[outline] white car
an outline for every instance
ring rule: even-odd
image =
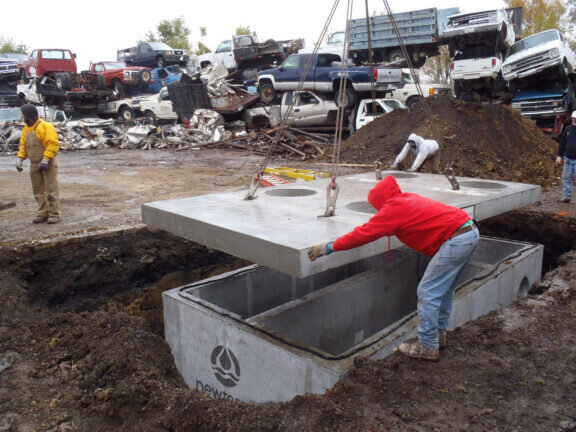
[[[529,76],[539,74],[545,71],[556,73],[559,77],[564,78],[569,75],[574,74],[575,70],[575,55],[570,46],[568,41],[559,30],[553,29],[544,31],[528,37],[517,42],[508,50],[508,55],[502,66],[502,76],[507,81],[511,81],[523,78]]]
[[[378,117],[384,114],[387,114],[397,109],[407,109],[407,106],[401,101],[393,99],[380,98],[382,99],[364,99],[360,101],[357,111],[355,126],[356,130],[369,123]]]
[[[163,87],[160,93],[140,99],[139,109],[146,117],[147,122],[150,124],[157,125],[158,120],[178,120],[178,114],[174,111],[167,87]]]

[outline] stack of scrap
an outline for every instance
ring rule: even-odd
[[[237,134],[232,138],[218,142],[211,143],[206,147],[227,147],[231,149],[238,149],[247,150],[257,154],[266,155],[270,150],[275,138],[278,134],[272,153],[279,158],[290,159],[308,160],[325,154],[327,150],[331,147],[332,140],[330,136],[323,134],[316,134],[294,128],[285,128],[281,130],[277,128],[257,132],[253,131],[247,134]]]

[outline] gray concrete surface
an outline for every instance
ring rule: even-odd
[[[324,179],[259,189],[255,200],[243,200],[247,190],[148,203],[142,205],[142,219],[145,223],[207,246],[300,278],[334,268],[378,254],[388,249],[388,239],[385,238],[356,249],[335,254],[328,260],[309,261],[306,254],[307,249],[316,244],[332,241],[368,220],[374,212],[366,201],[367,193],[376,183],[374,172],[338,177],[340,190],[336,205],[336,211],[333,217],[318,217],[325,213],[327,189],[330,179]],[[466,178],[459,178],[461,190],[452,190],[446,178],[442,175],[417,173],[383,172],[395,176],[403,191],[416,193],[464,209],[473,217],[483,219],[535,203],[539,200],[540,186],[516,183]],[[397,248],[402,244],[395,238],[391,238],[391,248]]]

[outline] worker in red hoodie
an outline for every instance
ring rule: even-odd
[[[439,349],[446,347],[446,333],[451,312],[455,289],[465,270],[478,243],[479,233],[472,219],[464,210],[412,193],[402,192],[394,177],[389,175],[375,185],[368,195],[368,200],[378,211],[369,221],[331,243],[317,245],[307,250],[310,261],[331,253],[350,249],[361,246],[386,236],[395,236],[406,245],[419,252],[432,258],[418,286],[419,307],[418,312],[418,339],[406,341],[399,346],[399,351],[410,357],[420,359],[438,361],[440,357]]]

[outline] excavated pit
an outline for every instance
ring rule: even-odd
[[[163,335],[162,292],[249,265],[249,262],[164,232],[147,228],[139,228],[124,231],[43,244],[30,244],[6,251],[0,259],[0,268],[24,283],[27,288],[28,302],[41,307],[58,310],[75,311],[121,309],[145,318],[155,333]],[[480,230],[483,235],[540,244],[544,246],[542,275],[556,268],[558,259],[563,253],[572,250],[576,241],[576,231],[573,219],[557,217],[553,214],[519,210],[482,221]],[[356,202],[356,211],[367,211],[367,206]]]

